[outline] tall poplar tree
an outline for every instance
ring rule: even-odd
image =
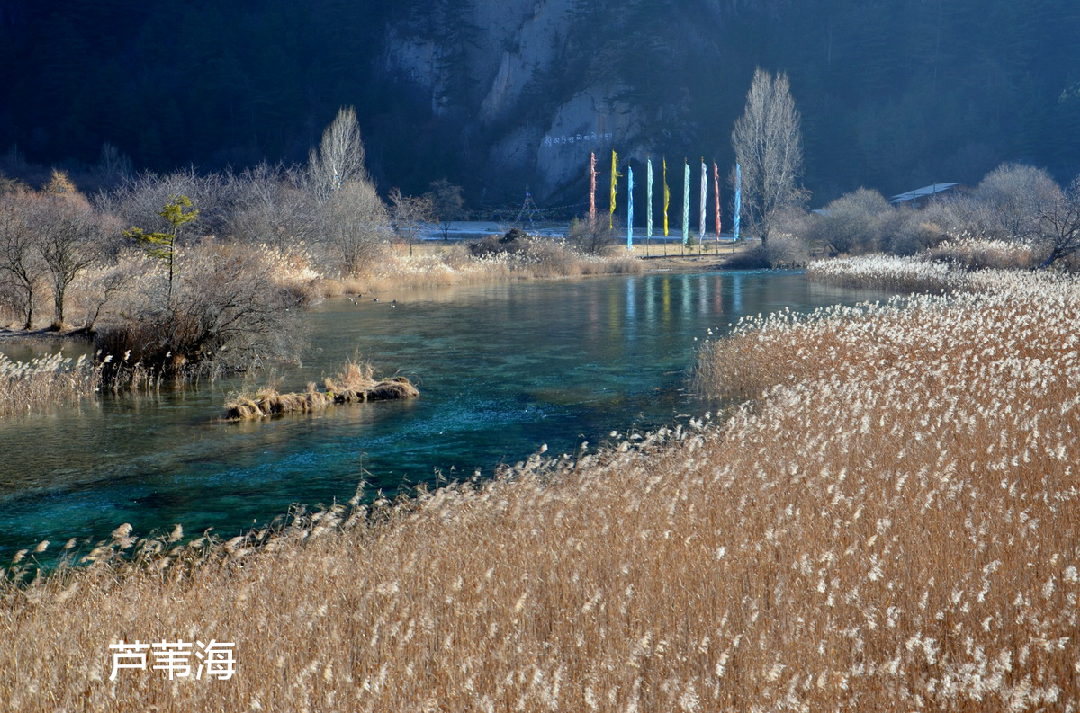
[[[773,75],[759,68],[755,72],[747,98],[743,115],[736,121],[732,136],[732,143],[737,163],[742,166],[743,189],[743,209],[752,227],[760,236],[762,245],[766,247],[772,228],[772,218],[779,209],[804,202],[804,194],[799,185],[803,169],[803,149],[800,124],[801,119],[791,95],[786,74]]]

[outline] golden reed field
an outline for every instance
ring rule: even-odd
[[[740,325],[733,337],[705,343],[697,380],[702,389],[752,398],[732,411],[671,430],[621,437],[570,456],[539,454],[491,482],[455,485],[399,503],[354,504],[297,516],[278,534],[257,533],[222,544],[170,535],[137,541],[124,526],[92,553],[95,563],[0,591],[0,700],[16,711],[879,711],[1076,711],[1080,702],[1080,476],[1080,282],[1063,276],[989,271],[951,279],[951,297],[913,297],[902,304],[822,312],[800,319],[784,314]],[[165,670],[113,669],[110,644],[214,640],[234,644],[235,671],[228,677],[166,675]],[[879,283],[911,262],[870,258],[813,267],[814,278]],[[16,572],[36,554],[22,551],[11,566]]]

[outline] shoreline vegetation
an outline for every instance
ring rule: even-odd
[[[564,239],[543,239],[517,230],[470,244],[421,249],[423,231],[465,216],[462,188],[437,180],[424,195],[406,196],[397,187],[380,194],[365,167],[365,152],[354,108],[342,107],[303,166],[267,165],[200,175],[196,170],[117,176],[117,182],[89,196],[80,191],[65,172],[54,169],[48,182],[38,188],[0,176],[0,324],[18,324],[28,333],[47,321],[52,331],[94,335],[94,354],[106,383],[129,366],[144,369],[154,379],[198,379],[218,373],[244,371],[254,363],[295,359],[302,345],[303,309],[325,297],[419,286],[642,271],[641,262],[630,256],[608,254],[614,234],[610,225],[597,219],[575,222]]]
[[[558,241],[523,236],[510,251],[470,255],[468,245],[416,246],[416,251],[389,250],[378,269],[361,277],[327,278],[293,256],[267,250],[263,254],[275,263],[274,277],[290,291],[303,295],[297,303],[301,308],[325,298],[403,293],[420,288],[512,281],[547,280],[607,274],[638,274],[646,271],[643,261],[632,256],[582,253]],[[0,353],[0,417],[46,411],[50,408],[78,403],[105,389],[144,388],[159,384],[165,378],[197,378],[220,371],[212,361],[186,364],[182,361],[168,364],[173,369],[162,368],[173,353],[162,345],[156,349],[164,353],[156,354],[144,327],[104,328],[96,335],[87,335],[84,328],[66,332],[5,328],[0,334],[0,344],[31,344],[57,350],[69,340],[83,341],[94,337],[96,358],[68,358],[58,351],[25,361],[15,361]],[[267,406],[273,409],[285,407],[280,398]],[[673,269],[671,260],[663,269]]]
[[[731,337],[709,341],[699,351],[698,387],[712,396],[746,399],[728,415],[643,434],[612,434],[608,443],[561,456],[540,452],[488,482],[465,481],[392,502],[362,497],[315,512],[298,509],[274,526],[225,541],[204,535],[186,542],[181,528],[139,540],[126,525],[85,555],[70,541],[54,574],[28,580],[50,542],[17,553],[0,588],[0,627],[13,645],[0,650],[0,694],[14,710],[96,709],[557,710],[1074,710],[1079,683],[1080,479],[1073,457],[1080,449],[1080,281],[1070,274],[992,270],[973,272],[924,260],[869,256],[811,265],[810,278],[859,285],[916,285],[921,293],[887,304],[821,311],[803,318],[784,313],[740,323]],[[231,681],[168,680],[162,671],[110,671],[110,644],[178,639],[236,643],[237,671]]]
[[[402,295],[416,289],[499,282],[562,279],[592,276],[714,268],[731,255],[672,254],[644,260],[619,249],[587,254],[559,241],[523,235],[501,251],[480,252],[466,244],[401,246],[389,247],[378,268],[362,276],[332,279],[317,272],[306,262],[269,249],[263,252],[274,264],[274,278],[302,296],[301,307],[325,299],[379,295]],[[98,337],[82,328],[65,332],[5,328],[0,331],[0,344],[34,344],[51,352],[69,342],[93,342],[99,359],[68,359],[57,351],[29,361],[15,361],[0,355],[0,417],[40,411],[77,402],[103,390],[158,385],[166,374],[142,363],[138,358],[141,351],[136,332],[124,331],[115,336],[106,327]],[[174,374],[181,377],[201,377],[206,366],[214,374],[213,364],[191,364]],[[497,244],[498,235],[487,240]]]
[[[87,357],[69,358],[57,353],[25,361],[14,361],[0,353],[0,417],[29,412],[45,404],[76,404],[82,399],[96,394],[100,384],[100,372]]]

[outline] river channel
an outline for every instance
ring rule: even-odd
[[[520,462],[546,444],[550,453],[575,452],[586,440],[595,449],[611,431],[646,430],[701,414],[709,407],[687,392],[687,378],[697,342],[711,329],[719,335],[742,316],[886,298],[884,293],[847,290],[808,282],[800,272],[730,272],[701,274],[661,274],[449,288],[351,300],[328,300],[305,315],[310,330],[302,364],[279,369],[282,390],[298,390],[355,357],[372,362],[378,376],[404,375],[419,386],[422,396],[416,400],[334,407],[321,412],[240,425],[213,423],[229,393],[242,386],[237,378],[149,395],[110,397],[84,402],[79,408],[0,420],[0,561],[41,540],[98,539],[126,521],[139,536],[180,523],[190,535],[209,528],[226,539],[284,512],[292,503],[319,504],[348,500],[362,479],[370,492],[494,472],[500,464]]]

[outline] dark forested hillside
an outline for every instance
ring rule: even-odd
[[[807,185],[819,203],[862,184],[893,193],[934,181],[973,181],[1006,159],[1045,166],[1061,180],[1080,172],[1080,55],[1073,43],[1080,34],[1080,5],[1070,0],[580,0],[403,0],[243,0],[232,3],[192,0],[178,5],[116,0],[0,0],[0,152],[42,164],[97,161],[106,142],[131,158],[134,167],[163,170],[190,163],[208,169],[270,161],[301,161],[340,105],[355,105],[368,148],[369,165],[380,186],[419,190],[443,176],[466,186],[472,203],[503,189],[511,195],[530,182],[543,198],[580,184],[581,152],[607,144],[545,152],[544,137],[601,130],[623,154],[705,155],[731,163],[730,135],[755,67],[786,71],[804,122]]]
[[[204,165],[243,164],[303,157],[342,103],[370,104],[379,90],[371,71],[385,15],[378,2],[261,0],[224,3],[202,0],[166,5],[125,0],[48,0],[1,0],[0,5],[0,62],[7,69],[0,78],[0,145],[16,144],[30,161],[96,160],[105,141],[131,156],[136,166],[163,169],[193,162]]]

